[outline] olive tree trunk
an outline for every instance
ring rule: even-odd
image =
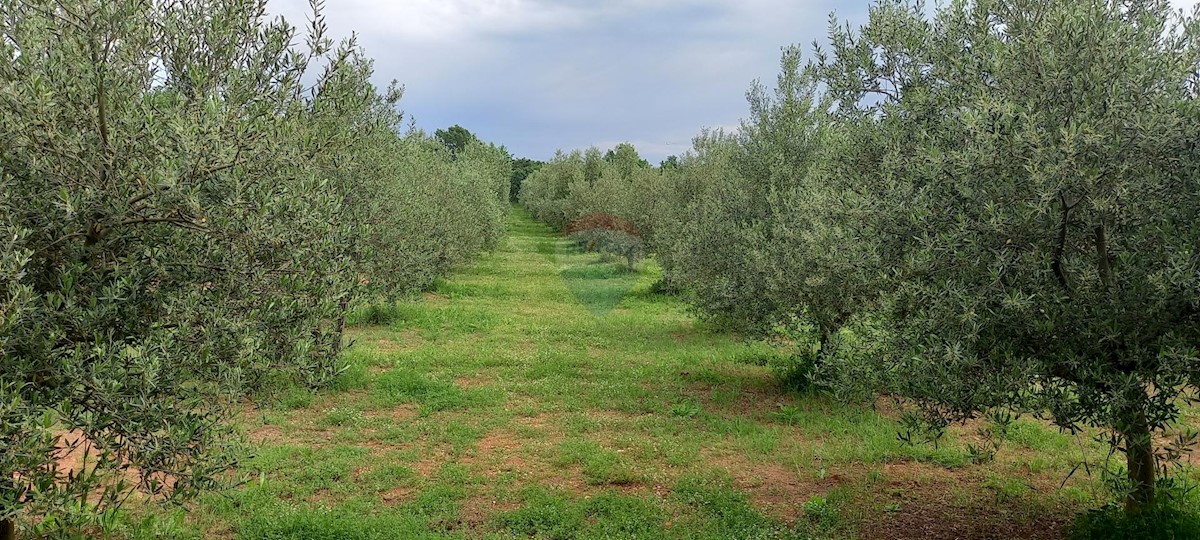
[[[16,540],[16,525],[14,520],[10,519],[2,519],[0,522],[0,540]]]
[[[1154,503],[1156,486],[1156,464],[1153,447],[1152,435],[1144,412],[1137,412],[1123,431],[1127,461],[1127,477],[1130,483],[1130,490],[1126,496],[1125,505],[1127,512],[1131,514],[1137,513]]]
[[[346,322],[349,306],[349,294],[340,299],[339,304],[338,318],[336,321],[336,338],[333,344],[333,356],[339,356],[343,348],[343,342],[345,334]]]

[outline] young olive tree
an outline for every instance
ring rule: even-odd
[[[818,345],[816,359],[824,363],[834,354],[837,336],[863,312],[870,312],[877,298],[877,278],[866,271],[877,257],[845,227],[821,227],[816,219],[834,219],[861,224],[870,222],[875,216],[862,210],[861,199],[852,191],[837,190],[833,187],[862,179],[854,168],[842,166],[844,160],[862,159],[858,147],[852,154],[845,138],[862,133],[848,122],[834,123],[826,112],[831,104],[819,93],[815,70],[803,64],[799,48],[785,48],[781,61],[781,72],[772,96],[759,84],[748,93],[751,116],[742,123],[738,141],[742,149],[735,161],[742,176],[750,183],[763,215],[754,218],[762,227],[760,250],[764,253],[763,295],[771,299],[777,309],[761,314],[764,323],[800,324],[811,328]]]
[[[739,161],[743,156],[743,149],[734,135],[719,131],[701,134],[694,141],[694,150],[683,157],[678,172],[680,179],[677,185],[684,190],[676,199],[682,209],[661,214],[663,220],[654,226],[654,249],[663,260],[667,278],[701,314],[738,330],[756,333],[766,332],[782,308],[768,292],[769,254],[766,248],[768,226],[764,219],[768,214],[764,187],[741,172]]]
[[[876,253],[881,263],[867,277],[882,277],[895,352],[875,359],[877,371],[890,374],[885,389],[921,400],[926,419],[940,425],[995,407],[1047,415],[1066,430],[1095,426],[1112,429],[1112,446],[1127,456],[1127,508],[1133,512],[1153,501],[1168,450],[1156,454],[1155,435],[1180,418],[1179,403],[1200,381],[1200,194],[1198,190],[1196,74],[1200,59],[1195,18],[1178,19],[1165,1],[959,0],[941,7],[930,21],[920,3],[885,0],[872,6],[869,22],[856,33],[833,24],[831,54],[819,53],[817,69],[837,104],[833,112],[849,130],[864,130],[845,151],[867,155],[853,176],[863,181],[836,184],[830,196],[854,202],[876,216],[868,221],[832,212],[815,216],[813,231],[848,230],[865,245],[855,251]]]

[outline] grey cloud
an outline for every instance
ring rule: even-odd
[[[516,155],[547,159],[557,150],[630,141],[652,162],[687,149],[692,136],[705,126],[735,125],[746,109],[744,95],[753,80],[774,78],[781,46],[795,43],[806,44],[824,35],[828,12],[838,10],[844,17],[865,14],[865,2],[855,2],[852,10],[834,1],[802,2],[775,0],[419,0],[327,0],[325,15],[332,33],[341,37],[357,31],[360,42],[376,61],[376,79],[381,84],[395,78],[407,87],[401,107],[428,131],[458,123],[492,142],[506,145]],[[306,0],[270,0],[270,10],[300,24],[306,19]]]
[[[652,162],[685,150],[702,127],[735,125],[746,112],[744,93],[756,78],[770,83],[777,73],[780,47],[796,43],[806,48],[815,40],[824,40],[830,11],[855,24],[864,21],[868,1],[704,0],[327,0],[325,15],[332,32],[343,37],[356,30],[361,43],[376,61],[376,78],[381,84],[396,78],[407,88],[402,107],[428,132],[457,123],[519,155],[547,160],[557,150],[630,141]],[[306,0],[270,0],[271,11],[303,23]],[[1173,0],[1180,7],[1195,5],[1196,0]]]

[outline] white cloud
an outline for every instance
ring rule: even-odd
[[[1191,14],[1196,5],[1198,0],[1171,0],[1171,5],[1177,9],[1181,9],[1185,11],[1185,13]]]

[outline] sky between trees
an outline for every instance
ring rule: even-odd
[[[357,31],[362,44],[376,61],[376,82],[382,85],[395,78],[407,88],[401,108],[426,132],[460,123],[484,140],[506,145],[514,155],[546,160],[559,148],[608,147],[629,141],[652,163],[687,150],[700,127],[735,127],[745,111],[744,93],[756,78],[771,83],[778,72],[779,47],[825,40],[829,13],[856,26],[865,22],[868,0],[604,0],[326,0],[325,15],[334,37]],[[297,24],[305,24],[309,0],[270,0],[271,9]],[[1171,0],[1180,9],[1192,9],[1198,0]]]

